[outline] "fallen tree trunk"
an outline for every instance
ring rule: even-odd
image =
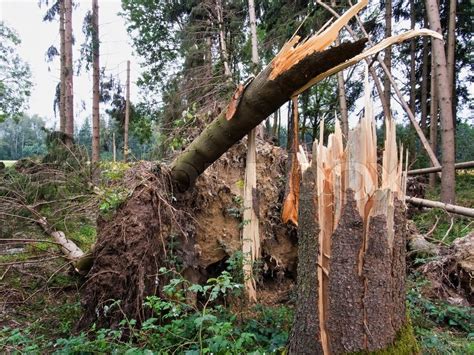
[[[409,175],[419,175],[433,173],[442,171],[442,166],[438,166],[440,167],[432,167],[417,169],[411,170],[406,173]],[[461,169],[474,168],[474,161],[467,161],[469,162],[465,162],[457,163],[455,164],[455,168],[456,170]]]
[[[355,42],[343,43],[339,46],[330,48],[321,52],[316,52],[309,55],[287,71],[282,73],[273,80],[269,79],[273,69],[271,63],[247,86],[242,95],[236,110],[231,119],[226,119],[226,113],[222,112],[175,160],[171,166],[172,177],[178,185],[180,190],[185,190],[190,187],[198,176],[233,145],[281,106],[291,97],[293,93],[308,83],[308,81],[337,65],[355,56],[363,50],[367,40],[363,39]]]
[[[446,203],[435,201],[428,200],[415,197],[406,196],[406,201],[412,204],[419,206],[431,208],[438,208],[446,210],[448,212],[474,218],[474,209]]]

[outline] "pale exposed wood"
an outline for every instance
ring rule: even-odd
[[[474,218],[474,209],[446,203],[418,198],[409,196],[407,196],[406,201],[412,204],[425,207],[434,208],[440,208],[452,213]]]
[[[292,119],[293,127],[293,135],[290,160],[290,164],[289,168],[290,170],[288,184],[288,192],[283,203],[282,212],[282,220],[284,224],[290,222],[297,226],[298,224],[299,191],[300,179],[300,170],[297,159],[299,143],[298,139],[299,135],[298,114],[298,102],[297,97],[292,97],[293,115],[293,121]]]
[[[257,300],[256,283],[253,274],[253,264],[260,256],[259,220],[257,215],[255,206],[258,202],[256,170],[256,137],[257,127],[250,132],[247,137],[247,155],[245,176],[244,189],[244,214],[243,212],[244,225],[242,235],[242,249],[244,257],[244,264],[243,268],[245,280],[245,287],[249,300],[256,302]],[[257,47],[258,46],[256,32],[255,9],[253,0],[249,0],[249,14],[251,31],[252,53],[252,60],[255,71],[258,66],[259,62]],[[240,94],[241,95],[246,87],[243,85]]]
[[[126,105],[125,112],[124,133],[124,161],[126,162],[128,158],[129,149],[128,144],[129,131],[130,109],[130,61],[127,61],[127,72],[126,93]]]
[[[430,36],[436,38],[442,38],[439,34],[433,31],[425,29],[421,29],[417,30],[413,30],[407,31],[398,35],[387,38],[367,50],[347,61],[338,65],[327,71],[317,76],[297,91],[292,95],[297,95],[304,91],[318,82],[336,73],[353,65],[366,58],[377,54],[387,47],[407,40],[419,36]],[[393,87],[393,81],[391,83]],[[409,111],[408,105],[407,107]]]
[[[390,111],[387,103],[385,99],[382,84],[380,81],[374,68],[371,64],[371,58],[364,58],[365,62],[369,65],[369,71],[375,84],[379,97],[385,117],[390,117]],[[336,18],[340,16],[332,7],[325,3],[319,0],[315,2],[320,5],[330,12]],[[350,26],[346,24],[345,28],[349,33],[354,40],[358,38]],[[346,140],[347,138],[347,132],[346,134]],[[367,33],[364,34],[367,36]]]
[[[255,212],[255,205],[254,207],[256,188],[256,161],[255,130],[252,130],[248,136],[248,143],[246,166],[244,189],[244,206],[243,221],[242,244],[242,249],[244,258],[243,269],[245,280],[245,286],[247,294],[250,300],[257,301],[256,286],[255,280],[253,276],[253,264],[260,256],[259,220]]]
[[[270,79],[274,79],[281,74],[287,71],[304,58],[316,52],[324,50],[336,40],[340,31],[349,21],[353,17],[363,8],[367,5],[368,0],[360,0],[357,4],[353,6],[323,31],[319,34],[309,38],[300,42],[300,36],[295,36],[286,43],[277,55],[272,62],[272,71],[269,77]]]
[[[433,173],[438,172],[442,170],[442,167],[427,167],[429,168],[424,168],[411,170],[406,173],[409,175],[419,175]],[[455,165],[455,169],[465,169],[474,168],[474,161],[468,161],[466,162],[456,163]]]
[[[405,184],[403,168],[404,148],[397,149],[395,121],[387,119],[386,126],[385,148],[383,153],[382,178],[379,185],[377,163],[377,141],[372,103],[368,81],[368,71],[366,67],[365,96],[365,106],[364,115],[357,126],[349,132],[346,149],[344,146],[340,123],[336,120],[335,131],[328,136],[326,145],[324,141],[324,120],[320,125],[320,138],[313,145],[312,162],[308,163],[303,151],[298,156],[303,172],[312,164],[315,175],[315,186],[317,194],[317,213],[315,213],[320,230],[318,237],[320,247],[317,261],[318,269],[318,312],[321,344],[324,354],[330,354],[328,325],[329,293],[328,287],[330,278],[338,275],[332,275],[330,265],[332,245],[332,237],[338,227],[349,189],[354,193],[357,209],[364,224],[364,235],[357,263],[359,276],[363,278],[365,254],[368,244],[368,228],[373,218],[383,216],[387,224],[386,236],[389,248],[394,247],[395,229],[394,221],[395,207],[395,198],[404,198]]]

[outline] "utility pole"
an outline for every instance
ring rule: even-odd
[[[127,71],[126,92],[126,105],[125,112],[124,133],[124,161],[126,162],[128,158],[128,136],[129,122],[130,100],[130,62],[128,59],[127,64]]]
[[[93,71],[93,91],[92,114],[92,126],[93,131],[92,142],[92,163],[97,163],[100,159],[100,130],[99,107],[99,83],[100,79],[99,66],[99,33],[98,4],[98,0],[92,0],[92,49]]]

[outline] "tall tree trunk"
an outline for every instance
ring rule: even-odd
[[[253,67],[252,71],[253,73],[257,73],[259,64],[258,45],[257,35],[256,24],[255,5],[254,0],[248,0],[249,10],[249,17],[251,36],[251,55]]]
[[[410,108],[413,113],[416,114],[416,39],[414,38],[410,40]],[[413,29],[415,28],[416,19],[415,14],[415,0],[410,0],[410,28]]]
[[[342,127],[342,131],[344,140],[346,140],[348,135],[349,128],[348,119],[348,112],[346,96],[345,85],[343,71],[337,73],[338,95],[339,108]],[[331,5],[333,9],[336,5],[336,0],[331,0]],[[336,41],[336,45],[340,45],[340,37]]]
[[[125,113],[124,134],[124,159],[125,163],[128,159],[129,149],[128,143],[129,133],[130,107],[130,62],[128,59],[127,64],[127,71],[126,92],[126,102]]]
[[[392,0],[385,0],[385,38],[391,37],[392,32]],[[387,74],[385,74],[384,81],[384,94],[386,103],[388,107],[388,111],[391,112],[391,86],[390,81]],[[384,63],[387,68],[389,73],[391,74],[391,47],[388,47],[385,51]]]
[[[72,34],[72,0],[64,0],[65,14],[65,73],[65,111],[66,121],[65,132],[70,138],[74,138],[74,110],[73,87],[73,73]]]
[[[442,167],[441,200],[446,203],[455,203],[455,170],[454,166],[455,160],[455,147],[453,123],[452,96],[451,86],[449,82],[446,52],[442,40],[432,38],[432,54],[434,57],[436,82],[438,99],[441,116],[441,124],[442,132],[441,136],[442,152]],[[426,5],[428,17],[431,29],[441,34],[442,33],[438,6],[435,0],[426,0]]]
[[[100,129],[99,106],[99,83],[100,79],[99,66],[99,25],[98,4],[98,0],[92,0],[92,43],[93,77],[93,91],[92,114],[92,163],[97,163],[100,159]]]
[[[60,6],[59,14],[60,20],[60,81],[60,131],[65,133],[66,125],[66,98],[66,64],[65,41],[65,0],[60,0]]]
[[[227,78],[231,78],[231,72],[229,64],[229,56],[226,43],[223,16],[223,9],[222,0],[216,0],[216,8],[218,24],[219,36],[219,40],[221,52],[221,55],[224,67],[224,74]]]
[[[438,103],[436,78],[435,69],[435,63],[433,53],[431,56],[431,75],[430,92],[431,96],[430,103],[430,144],[433,152],[436,154],[437,149],[438,129]],[[436,174],[432,173],[429,177],[429,183],[430,187],[434,188],[436,184]]]
[[[453,121],[454,139],[456,142],[456,92],[455,67],[455,60],[456,38],[455,30],[456,28],[456,16],[457,0],[449,0],[449,17],[448,21],[447,42],[447,60],[448,82],[450,86],[450,90],[452,95],[452,107]],[[456,150],[456,144],[454,144],[454,150]]]
[[[426,134],[427,130],[427,118],[428,106],[427,108],[428,102],[428,78],[429,42],[427,37],[423,37],[423,41],[422,64],[422,71],[421,94],[421,99],[420,103],[421,109],[421,119],[420,123],[422,131]]]

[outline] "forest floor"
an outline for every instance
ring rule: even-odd
[[[79,291],[86,286],[82,280],[59,255],[58,248],[46,242],[32,243],[7,243],[3,240],[0,244],[0,352],[24,353],[39,352],[116,352],[144,353],[147,349],[160,354],[184,353],[189,354],[207,353],[260,353],[278,352],[284,349],[293,320],[294,292],[290,291],[288,297],[278,304],[245,306],[239,281],[239,255],[229,258],[222,274],[203,285],[191,285],[178,275],[173,275],[166,291],[171,297],[163,301],[155,297],[147,298],[146,305],[154,310],[158,316],[148,319],[138,327],[133,319],[125,319],[118,329],[98,329],[93,324],[89,330],[78,331],[75,327],[82,314]],[[470,306],[463,303],[456,304],[449,300],[435,297],[430,290],[430,282],[420,270],[434,258],[415,255],[408,259],[407,303],[414,330],[423,352],[427,354],[474,354],[474,315]],[[431,234],[432,241],[449,245],[455,240],[465,236],[474,230],[473,220],[448,214],[441,210],[416,210],[411,217],[421,233],[427,233],[436,222],[438,227]],[[69,237],[87,251],[94,242],[96,237],[95,224],[89,219],[80,218],[71,225]],[[457,204],[474,208],[474,173],[459,172],[456,180]],[[47,239],[40,229],[29,226],[22,230],[16,226],[14,235],[2,235],[2,238]],[[121,201],[116,188],[98,203],[99,209],[106,211]],[[208,308],[185,305],[186,292],[198,293]],[[113,180],[126,165],[117,169],[108,169],[108,177]],[[427,190],[427,198],[437,200],[439,190]],[[119,301],[110,307],[121,307]],[[163,273],[173,273],[164,268]]]

